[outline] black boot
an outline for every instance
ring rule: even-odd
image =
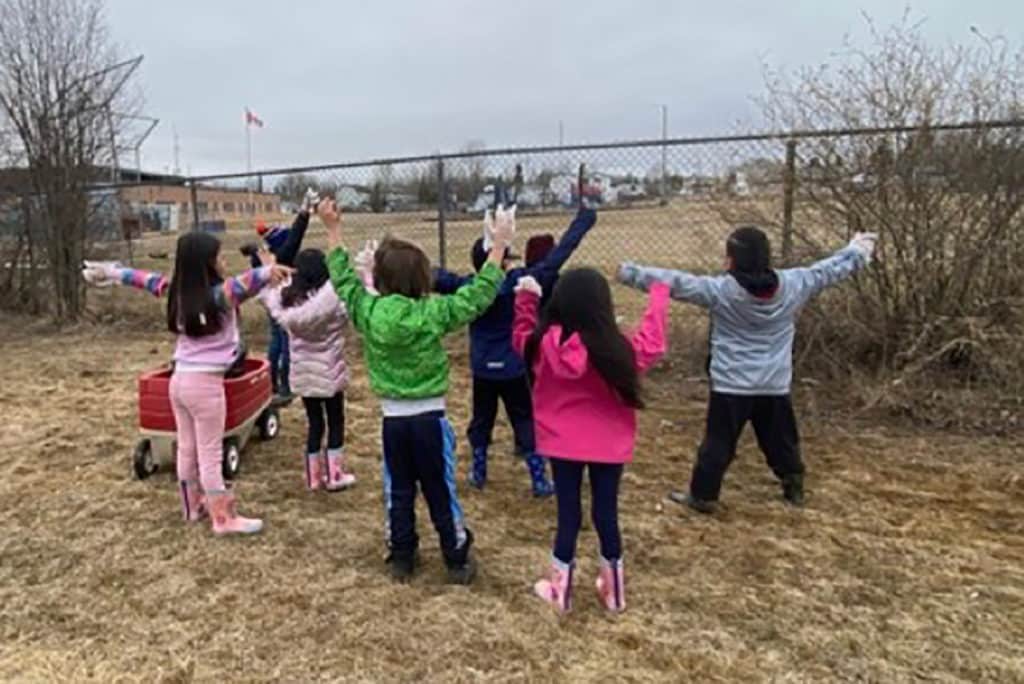
[[[415,552],[411,553],[398,553],[392,552],[388,557],[386,561],[390,567],[391,576],[394,581],[402,583],[408,582],[414,575],[417,563],[417,556]]]
[[[669,499],[674,502],[686,506],[695,511],[702,514],[709,515],[714,514],[717,510],[717,502],[703,499],[699,499],[684,491],[674,491],[669,494]]]
[[[783,495],[785,500],[791,505],[797,507],[802,507],[804,503],[803,473],[799,473],[786,476],[782,481]]]
[[[464,585],[469,585],[475,577],[477,568],[471,553],[471,549],[474,539],[471,531],[466,529],[467,538],[464,544],[452,554],[446,554],[445,560],[447,568],[447,578],[449,584]]]

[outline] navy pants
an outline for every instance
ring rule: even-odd
[[[523,454],[533,454],[535,446],[532,400],[529,384],[525,375],[505,380],[494,380],[473,376],[473,411],[468,433],[468,438],[473,449],[487,448],[490,444],[497,413],[499,398],[504,405],[506,413],[513,428],[517,450]]]
[[[302,401],[308,418],[307,449],[307,454],[311,455],[320,453],[323,445],[326,417],[327,449],[333,451],[340,450],[344,444],[344,427],[345,423],[344,408],[344,395],[340,392],[329,398],[317,398],[303,397]]]
[[[588,470],[591,489],[591,511],[592,521],[599,538],[601,556],[607,560],[612,561],[620,559],[622,554],[617,515],[617,502],[619,485],[624,468],[622,464],[599,464],[550,458],[557,500],[558,524],[553,553],[559,561],[568,564],[574,560],[578,535],[582,521],[581,494],[584,469]]]
[[[752,422],[758,444],[775,475],[781,480],[791,475],[802,474],[804,469],[800,453],[797,423],[789,395],[769,396],[745,396],[711,392],[706,421],[706,434],[699,448],[690,483],[690,493],[694,498],[709,501],[718,501],[724,476],[735,456],[736,444],[747,422]]]
[[[269,318],[270,328],[270,337],[268,355],[271,368],[271,375],[274,394],[290,394],[290,383],[289,379],[290,369],[290,356],[288,336],[284,329],[273,320]]]
[[[442,410],[405,417],[384,417],[382,430],[383,458],[382,471],[389,525],[390,549],[393,557],[411,558],[418,547],[415,516],[415,499],[419,487],[422,491],[448,567],[461,567],[466,561],[472,538],[464,523],[464,515],[456,493],[455,466],[455,435]]]

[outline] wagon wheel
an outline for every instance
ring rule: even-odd
[[[240,469],[241,456],[241,452],[238,440],[235,438],[229,438],[223,441],[222,474],[225,480],[234,480],[237,476]]]
[[[134,474],[140,480],[146,479],[157,471],[158,465],[154,457],[152,446],[149,440],[143,439],[138,442],[133,452],[132,460]]]
[[[258,420],[257,425],[260,437],[264,441],[274,440],[278,435],[280,431],[280,415],[277,409],[273,408],[269,408],[261,414]]]

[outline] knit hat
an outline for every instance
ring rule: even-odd
[[[529,238],[526,244],[525,253],[525,266],[530,267],[542,260],[551,252],[555,245],[555,240],[552,234],[541,234]]]

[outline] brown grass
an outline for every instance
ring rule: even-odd
[[[355,343],[350,354],[355,379],[347,400],[347,443],[360,484],[344,494],[315,496],[303,491],[300,461],[305,423],[299,407],[287,408],[282,438],[247,449],[239,488],[246,510],[266,517],[267,531],[257,539],[215,540],[207,528],[181,524],[174,484],[166,473],[141,483],[129,478],[129,453],[135,438],[135,375],[169,358],[173,342],[159,330],[160,305],[138,293],[95,294],[92,309],[105,326],[93,324],[59,332],[23,319],[0,319],[3,366],[0,401],[6,425],[0,444],[0,679],[36,681],[346,680],[357,681],[693,680],[708,681],[1024,681],[1024,484],[1019,473],[1022,441],[972,438],[857,423],[821,409],[823,389],[800,390],[804,450],[809,469],[809,505],[802,513],[786,509],[748,434],[725,486],[726,511],[716,519],[696,517],[663,500],[668,489],[685,483],[702,427],[705,386],[683,378],[697,371],[679,357],[656,370],[649,381],[652,408],[641,415],[636,464],[627,470],[621,501],[630,604],[619,619],[605,616],[591,597],[597,542],[590,528],[582,533],[576,611],[561,621],[531,596],[530,587],[545,563],[554,525],[554,504],[529,498],[525,468],[511,457],[511,437],[504,424],[497,430],[491,481],[485,494],[460,490],[477,537],[481,574],[472,588],[447,587],[425,509],[418,515],[425,566],[411,585],[395,586],[384,573],[377,409]],[[456,335],[451,344],[454,372],[449,411],[458,431],[465,430],[470,407],[465,338]],[[246,324],[254,350],[264,348],[262,311],[250,304]],[[702,318],[678,304],[672,308],[677,338]],[[604,216],[590,249],[612,254],[617,249]],[[640,301],[617,290],[631,313]],[[226,241],[232,251],[243,236],[232,232]],[[136,253],[157,250],[159,238]]]

